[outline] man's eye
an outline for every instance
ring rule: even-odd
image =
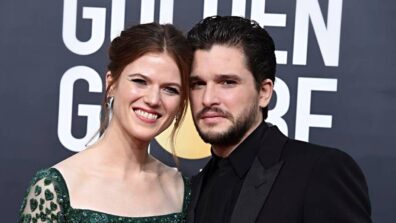
[[[206,84],[202,81],[192,81],[190,85],[190,88],[193,89],[198,89],[205,85]]]
[[[179,90],[177,88],[171,87],[166,87],[163,89],[167,94],[172,95],[179,95]]]
[[[131,81],[137,84],[142,85],[146,85],[147,83],[144,79],[136,78],[132,79],[131,80]]]
[[[237,82],[233,80],[224,80],[220,82],[222,85],[229,86],[235,86],[233,85],[237,84]]]

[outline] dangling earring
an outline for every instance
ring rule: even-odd
[[[107,99],[106,106],[108,110],[108,123],[109,125],[111,118],[112,120],[113,111],[113,107],[114,97],[112,96],[111,96],[107,97]]]
[[[111,110],[113,106],[114,98],[113,96],[109,96],[108,98],[107,96],[106,105],[107,109],[110,109]]]
[[[181,114],[178,113],[175,117],[174,120],[174,124],[176,125],[181,123],[177,123],[181,120],[180,119]]]
[[[176,123],[177,121],[178,123],[178,115],[176,115],[174,119]]]

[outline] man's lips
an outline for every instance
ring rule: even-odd
[[[203,114],[199,117],[202,119],[215,118],[221,117],[219,118],[225,118],[225,116],[223,114],[217,113],[208,112]]]
[[[209,119],[222,118],[226,118],[230,115],[229,114],[218,108],[205,108],[197,114],[197,117],[200,119]]]

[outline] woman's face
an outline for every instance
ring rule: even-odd
[[[124,68],[118,81],[114,83],[109,92],[109,96],[114,96],[113,115],[109,127],[114,127],[134,138],[144,141],[149,141],[169,127],[179,110],[179,106],[181,101],[181,75],[177,65],[173,59],[166,53],[147,53],[129,64]],[[112,80],[112,76],[108,73],[106,79],[108,85]]]

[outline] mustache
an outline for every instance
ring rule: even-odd
[[[222,109],[215,107],[206,107],[201,110],[201,111],[197,113],[196,117],[199,119],[207,113],[210,112],[214,112],[221,115],[222,116],[226,117],[227,118],[232,118],[232,115],[228,112],[222,110]]]

